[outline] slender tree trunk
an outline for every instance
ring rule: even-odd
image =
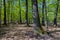
[[[4,6],[4,25],[6,25],[6,2],[7,1],[3,0]]]
[[[13,9],[14,2],[11,1],[11,23],[13,23],[13,15],[14,17],[13,12],[14,7]]]
[[[20,21],[20,25],[22,23],[21,14],[21,9],[20,0],[19,1],[19,11]]]
[[[11,24],[12,22],[12,12],[11,14]]]
[[[8,8],[7,13],[8,11],[8,23],[9,25],[9,21],[10,11],[10,0],[8,0]]]
[[[0,28],[1,26],[1,12],[2,4],[1,6],[2,2],[0,2]]]
[[[1,6],[0,8],[0,28],[1,26]]]
[[[59,4],[59,0],[57,0],[56,5],[56,7],[54,15],[54,25],[57,26],[57,16]]]
[[[27,26],[29,26],[28,17],[28,0],[26,0],[26,16],[25,14],[26,18],[26,22]]]
[[[45,1],[45,12],[46,20],[45,24],[47,28],[47,32],[48,30],[48,18],[47,9],[46,0]]]
[[[42,7],[42,25],[45,26],[44,14],[45,13],[44,10],[45,0],[43,0]]]
[[[44,31],[42,27],[41,27],[39,15],[38,11],[38,7],[37,0],[32,0],[32,8],[33,12],[32,10],[33,14],[32,13],[33,17],[33,23],[35,26],[34,27],[34,31],[36,31],[36,33],[40,34],[41,33],[39,32],[44,33]],[[37,31],[37,30],[38,30],[39,31]]]

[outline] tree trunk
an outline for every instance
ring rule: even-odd
[[[57,16],[59,4],[59,0],[57,0],[56,5],[56,7],[54,15],[54,26],[57,26]]]
[[[26,18],[26,22],[27,26],[29,26],[28,17],[28,0],[26,0],[26,16],[25,14]]]
[[[12,12],[11,14],[11,24],[12,22]]]
[[[22,23],[21,14],[21,9],[20,0],[19,1],[19,11],[20,21],[20,25]]]
[[[14,7],[12,6],[14,6],[14,2],[11,1],[11,23],[13,23],[13,15],[14,17],[13,13],[14,15],[13,9],[14,11]]]
[[[4,25],[6,25],[6,2],[7,1],[3,0],[4,6]]]
[[[7,13],[8,11],[8,23],[9,25],[9,21],[10,11],[10,0],[8,0],[8,8]]]
[[[32,0],[32,10],[33,14],[32,12],[33,17],[33,21],[34,27],[34,32],[35,30],[37,34],[39,34],[41,33],[39,32],[44,33],[44,31],[42,27],[41,27],[39,15],[38,11],[38,7],[37,0]],[[38,31],[37,32],[37,30],[38,30]]]
[[[2,4],[1,6],[2,2],[1,0],[0,2],[0,28],[1,26],[1,12]]]
[[[47,9],[46,0],[45,1],[45,12],[46,20],[45,24],[47,29],[46,29],[48,32],[48,18]]]
[[[45,0],[43,0],[42,7],[42,25],[45,26],[44,14],[46,12],[44,10]]]

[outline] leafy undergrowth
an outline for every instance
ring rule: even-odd
[[[7,31],[6,32],[4,35],[3,33],[1,38],[0,36],[0,40],[60,40],[60,32],[55,32],[50,34],[52,35],[45,34],[43,35],[39,35],[33,32],[33,27],[24,27],[24,25],[10,25],[9,27],[3,28],[1,29],[5,30],[1,32]],[[55,28],[51,28],[53,29],[49,28],[50,31],[53,30],[57,29]],[[58,27],[57,30],[59,29]]]

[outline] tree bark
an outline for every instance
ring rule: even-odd
[[[20,0],[19,1],[19,11],[20,21],[20,25],[22,23],[21,14],[21,9]]]
[[[42,27],[41,27],[39,15],[38,11],[38,7],[37,0],[32,0],[32,10],[33,14],[32,12],[33,17],[33,21],[34,27],[34,32],[35,30],[37,34],[39,34],[41,33],[39,32],[44,33],[44,31]],[[37,30],[38,30],[38,31],[37,32]]]
[[[3,0],[4,6],[4,25],[6,25],[6,2],[7,1]]]
[[[8,0],[8,8],[7,13],[8,11],[8,23],[9,25],[9,21],[10,11],[10,0]]]
[[[11,23],[13,23],[13,19],[14,15],[12,14],[14,14],[13,9],[14,11],[14,6],[13,8],[14,4],[14,1],[11,1]]]
[[[47,29],[46,29],[48,32],[48,18],[47,9],[46,0],[45,1],[45,12],[46,20],[45,24]]]
[[[44,9],[45,5],[45,0],[43,0],[42,7],[42,25],[45,26],[44,14],[45,13]]]
[[[29,26],[28,17],[28,0],[26,0],[26,13],[25,18],[26,16],[26,22],[27,26]]]
[[[0,28],[1,26],[1,12],[2,4],[2,0],[0,3]]]

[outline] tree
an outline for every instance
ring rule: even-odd
[[[32,10],[33,14],[32,12],[33,18],[33,23],[35,26],[34,27],[34,31],[35,29],[36,33],[40,34],[41,33],[39,32],[44,33],[44,31],[42,27],[41,27],[39,15],[38,11],[38,7],[37,0],[32,0]]]
[[[45,1],[45,10],[46,22],[47,32],[48,30],[48,18],[47,9],[46,0]]]
[[[0,0],[0,28],[1,26],[1,11],[2,5],[1,7],[2,2]]]
[[[42,5],[42,25],[45,26],[44,14],[45,13],[44,8],[45,10],[45,0],[43,0]]]
[[[22,23],[21,14],[21,9],[20,0],[19,1],[19,11],[20,21],[20,25]]]
[[[26,0],[26,13],[25,18],[26,16],[26,22],[27,26],[29,26],[28,17],[28,0]]]
[[[54,14],[54,25],[57,26],[57,18],[58,10],[59,4],[59,0],[57,0],[56,5],[55,11]]]
[[[13,8],[14,4],[14,0],[11,0],[11,23],[13,23],[13,17],[14,15],[13,16],[14,12],[14,6]]]
[[[4,25],[6,25],[6,0],[3,0],[4,6]]]
[[[11,4],[10,6],[10,0],[6,0],[8,1],[8,11],[7,9],[8,16],[7,14],[8,18],[8,23],[9,25],[9,20],[10,12],[10,8]]]

